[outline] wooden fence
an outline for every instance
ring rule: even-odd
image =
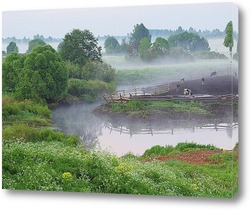
[[[152,95],[130,95],[130,96],[119,94],[121,95],[104,94],[104,99],[108,102],[125,103],[131,100],[150,101],[178,101],[189,102],[193,101],[197,102],[210,103],[215,102],[222,103],[226,103],[235,101],[238,102],[238,96],[231,94],[214,96],[212,95],[197,95],[189,96],[181,95],[177,96],[169,95],[164,96]]]

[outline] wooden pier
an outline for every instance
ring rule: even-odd
[[[226,102],[238,101],[238,79],[230,74],[225,76],[219,76],[215,78],[205,78],[204,81],[198,79],[186,81],[182,80],[175,82],[170,82],[163,84],[157,84],[153,86],[146,87],[134,88],[126,90],[119,90],[114,93],[110,94],[104,94],[104,99],[108,102],[125,103],[131,100],[150,101],[177,101],[189,102],[194,101],[206,103],[217,102],[221,103]],[[183,90],[186,88],[191,89],[193,96],[188,96],[183,94]]]
[[[193,102],[211,103],[215,102],[222,103],[226,103],[235,101],[238,102],[238,96],[236,95],[231,94],[214,96],[215,95],[194,95],[190,96],[180,95],[168,95],[164,96],[154,95],[138,95],[130,96],[106,94],[105,93],[104,98],[107,102],[121,103],[125,103],[130,101],[131,100],[150,101],[175,101],[190,102],[195,101]]]

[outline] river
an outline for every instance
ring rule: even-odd
[[[192,142],[205,145],[210,144],[222,149],[232,150],[238,140],[238,123],[232,121],[232,118],[219,119],[195,121],[186,120],[178,121],[151,122],[147,121],[133,121],[122,119],[116,119],[105,116],[96,116],[92,111],[100,104],[94,103],[96,104],[82,104],[63,106],[57,108],[53,110],[52,118],[55,123],[55,129],[59,130],[67,134],[74,134],[79,137],[83,145],[90,149],[101,150],[107,151],[120,156],[130,152],[136,155],[142,155],[146,149],[148,149],[155,145],[162,145],[160,146],[170,145],[174,146],[180,142]]]

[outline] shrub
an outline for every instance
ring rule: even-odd
[[[89,80],[73,79],[69,79],[69,86],[68,91],[70,95],[82,98],[84,100],[89,101],[93,101],[99,98],[100,97],[106,92],[106,93],[113,92],[115,88],[115,84],[113,83],[108,83],[98,80]]]
[[[21,101],[17,100],[10,96],[3,96],[2,103],[2,109],[3,123],[5,124],[9,124],[18,121],[23,123],[35,125],[35,126],[46,125],[50,124],[50,118],[51,112],[46,104],[39,104],[27,99]]]
[[[2,136],[4,140],[10,140],[28,142],[38,142],[40,141],[51,142],[55,141],[64,143],[66,145],[76,145],[80,142],[79,141],[78,137],[73,135],[68,136],[62,133],[54,131],[50,129],[43,129],[39,130],[35,128],[27,126],[28,125],[22,124],[15,124],[12,126],[8,126],[3,129],[3,134]]]

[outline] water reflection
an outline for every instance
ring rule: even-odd
[[[198,120],[159,120],[155,121],[143,120],[135,120],[120,118],[112,118],[105,116],[95,116],[92,111],[98,104],[77,104],[79,105],[64,106],[53,110],[52,118],[55,123],[55,128],[67,134],[74,134],[79,136],[83,145],[91,149],[98,148],[112,152],[121,155],[131,151],[135,154],[142,154],[147,149],[155,145],[171,145],[175,146],[178,142],[193,142],[201,144],[211,144],[219,148],[232,149],[238,141],[238,123],[232,117],[216,119]]]
[[[141,134],[139,135],[145,134],[153,136],[159,134],[172,134],[170,135],[178,134],[179,129],[188,130],[194,132],[199,129],[208,129],[217,131],[220,130],[225,130],[229,138],[232,138],[233,134],[233,129],[238,127],[238,122],[232,122],[231,118],[225,118],[223,119],[213,119],[196,121],[182,120],[167,120],[159,122],[146,121],[127,121],[127,122],[123,120],[118,123],[117,120],[114,123],[112,119],[107,120],[104,125],[104,128],[108,128],[110,130],[110,134],[113,132],[119,132],[119,134],[128,134],[131,139],[134,135]]]

